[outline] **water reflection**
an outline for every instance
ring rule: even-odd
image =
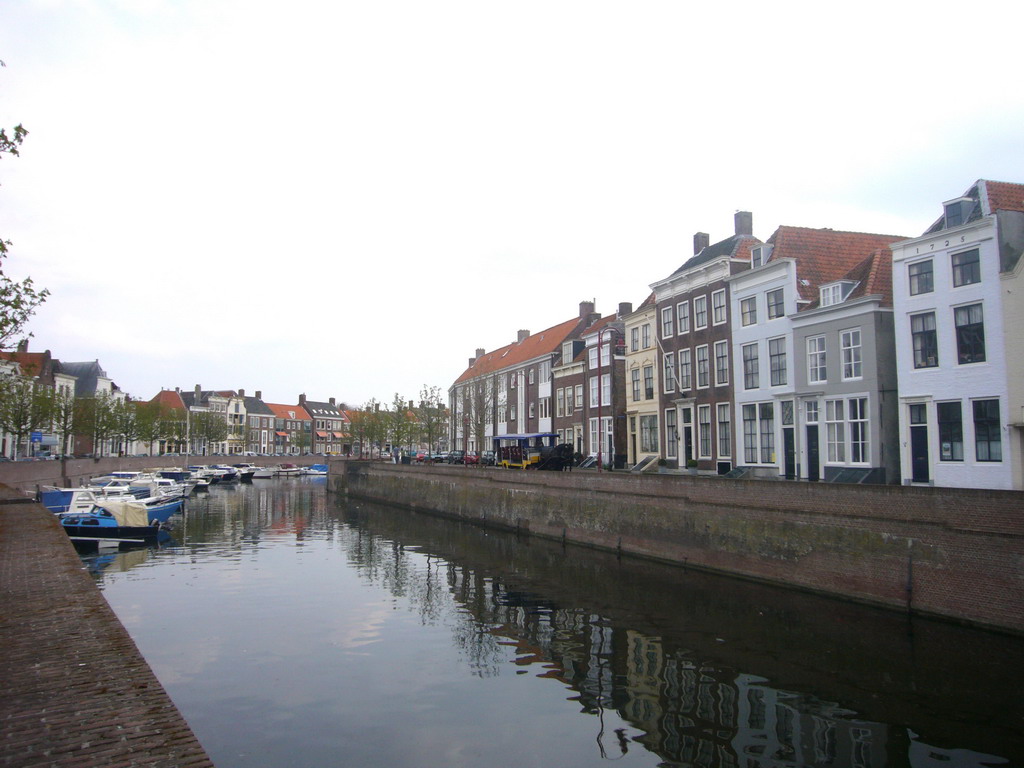
[[[370,504],[344,505],[302,480],[217,490],[191,508],[174,548],[119,554],[96,578],[218,765],[323,765],[342,752],[351,765],[590,765],[608,759],[641,766],[917,766],[1022,765],[1024,641],[931,622],[753,584],[633,561]],[[129,581],[144,568],[162,571],[145,589],[175,589],[175,574],[190,573],[188,583],[221,589],[205,610],[193,593],[183,607],[165,597],[158,627]],[[213,623],[230,599],[232,622],[261,630],[205,627],[216,636],[197,652],[193,636],[180,641],[193,662],[200,652],[206,665],[192,673],[174,655],[174,628],[199,617]],[[275,666],[288,672],[274,690],[257,675]],[[262,724],[236,738],[228,731],[249,720]],[[489,697],[508,701],[516,719],[501,711]],[[479,683],[472,688],[461,682],[466,671]],[[412,629],[395,620],[414,616]],[[561,707],[545,704],[553,691]],[[234,649],[230,661],[216,647]],[[443,661],[452,648],[458,661]]]

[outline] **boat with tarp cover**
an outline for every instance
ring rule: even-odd
[[[111,544],[143,544],[156,543],[161,529],[160,523],[150,524],[149,510],[145,504],[132,500],[118,500],[110,499],[96,505],[90,511],[65,512],[58,515],[61,525],[72,541],[87,541]]]

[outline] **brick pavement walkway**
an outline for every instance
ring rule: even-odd
[[[53,515],[8,489],[0,491],[0,765],[24,767],[46,766],[119,768],[123,766],[212,767],[211,761],[93,581]]]

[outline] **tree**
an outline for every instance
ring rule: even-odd
[[[38,306],[50,295],[47,289],[36,289],[30,276],[20,282],[14,281],[4,272],[3,262],[7,255],[11,242],[0,237],[0,349],[8,349],[15,338],[22,336],[23,328]],[[12,129],[12,133],[8,135],[6,129],[0,128],[0,158],[5,154],[19,156],[19,148],[28,132],[20,123]]]
[[[51,430],[57,437],[59,441],[59,453],[63,460],[70,451],[68,444],[68,439],[74,432],[75,395],[73,389],[69,387],[60,387],[53,393],[51,415]]]
[[[107,442],[118,433],[118,425],[115,414],[115,404],[116,400],[110,392],[100,391],[95,393],[92,397],[76,399],[74,416],[75,434],[92,442],[94,455],[103,456],[108,447]]]
[[[135,402],[134,404],[136,415],[137,439],[145,443],[147,447],[147,453],[153,454],[152,446],[162,435],[163,413],[167,406],[154,402]]]
[[[209,450],[210,445],[225,441],[228,433],[228,426],[223,414],[214,412],[201,411],[191,413],[191,434],[193,441],[198,439],[201,452],[205,455]]]
[[[293,431],[290,438],[291,444],[297,448],[301,454],[307,452],[311,444],[311,436],[308,430],[307,430],[301,426],[294,431]]]
[[[447,433],[447,412],[442,397],[442,390],[436,386],[428,386],[424,384],[420,393],[420,404],[416,412],[422,434],[431,451],[437,450],[439,440]]]
[[[17,458],[18,448],[29,436],[31,432],[39,430],[48,425],[51,414],[53,389],[40,385],[35,379],[14,375],[5,375],[0,378],[0,431],[11,433],[14,438],[14,458]]]
[[[414,418],[410,418],[409,401],[399,394],[395,393],[391,409],[388,414],[387,432],[393,447],[411,446],[415,430],[415,423]]]

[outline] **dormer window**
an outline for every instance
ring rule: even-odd
[[[952,228],[960,225],[966,223],[971,211],[974,201],[969,198],[960,198],[955,200],[944,203],[945,228]]]
[[[856,283],[849,281],[838,281],[838,282],[827,284],[820,287],[820,305],[823,307],[838,304],[845,300],[852,290]]]
[[[770,256],[772,246],[768,245],[760,245],[752,248],[751,253],[751,267],[754,268],[758,267],[766,263]]]

